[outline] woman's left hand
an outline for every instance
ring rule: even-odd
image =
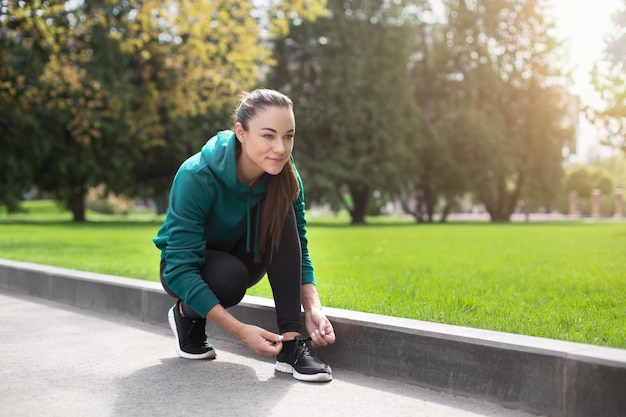
[[[314,347],[326,346],[335,342],[335,333],[332,325],[323,312],[321,308],[317,307],[305,310],[305,325],[311,339],[311,345]]]

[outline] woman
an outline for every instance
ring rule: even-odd
[[[175,176],[170,193],[168,214],[153,243],[161,250],[161,281],[166,291],[178,300],[167,315],[176,338],[178,356],[190,359],[214,359],[217,353],[207,340],[205,329],[206,319],[215,323],[240,340],[256,353],[276,357],[276,370],[291,373],[296,379],[308,381],[331,381],[332,369],[312,352],[310,347],[319,347],[334,343],[335,337],[332,325],[323,312],[316,288],[312,264],[308,253],[302,183],[291,154],[294,145],[295,121],[292,102],[289,98],[273,90],[260,89],[243,96],[234,113],[234,131],[222,131],[206,143],[201,151],[184,162]],[[227,308],[239,303],[248,288],[257,283],[266,273],[272,288],[276,309],[278,334],[259,327],[241,322],[228,312]],[[305,339],[301,332],[301,305],[304,310],[305,324],[309,337]]]

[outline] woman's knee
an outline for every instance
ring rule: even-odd
[[[249,275],[247,267],[236,257],[226,252],[214,251],[207,251],[205,254],[205,263],[200,270],[202,277],[220,301],[221,305],[226,308],[236,305],[243,299],[248,285]]]

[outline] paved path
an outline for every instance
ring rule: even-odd
[[[340,369],[334,369],[334,380],[329,383],[317,384],[300,382],[285,374],[275,373],[272,360],[250,356],[244,347],[228,341],[213,341],[219,353],[215,361],[191,361],[178,358],[173,349],[173,339],[170,329],[108,315],[104,315],[42,300],[0,291],[0,416],[205,416],[324,417],[413,416],[448,417],[492,416],[497,417],[530,417],[526,413],[506,409],[494,404],[437,392],[398,382],[370,377]]]

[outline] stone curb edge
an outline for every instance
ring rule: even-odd
[[[369,375],[402,381],[442,391],[486,400],[508,407],[542,415],[570,417],[596,416],[613,417],[626,416],[626,350],[440,324],[330,308],[324,308],[338,335],[336,344],[319,351],[324,360],[334,366]],[[168,327],[166,313],[174,301],[164,292],[159,283],[48,266],[0,259],[0,289],[36,297],[91,310],[109,313]],[[273,301],[247,295],[242,302],[230,311],[241,320],[272,330],[276,329]],[[207,329],[212,337],[230,339],[229,335],[220,328],[208,322]]]

